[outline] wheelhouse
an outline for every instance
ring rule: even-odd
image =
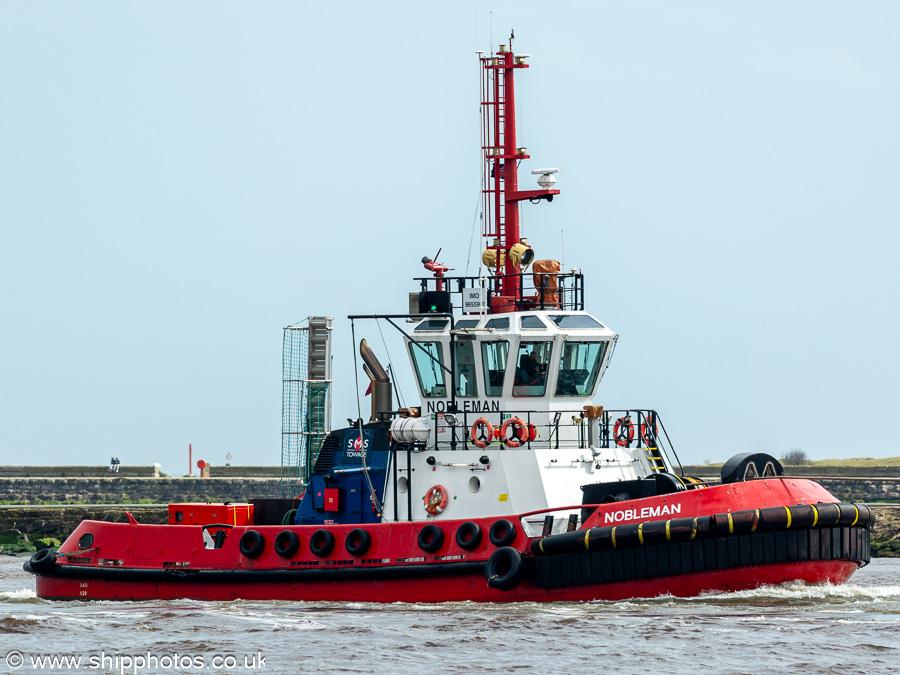
[[[453,399],[460,410],[501,410],[537,407],[552,409],[579,407],[590,402],[595,394],[613,352],[618,335],[587,312],[535,311],[502,315],[463,316],[451,324],[450,318],[426,318],[417,323],[406,340],[425,414],[447,410],[448,400]]]

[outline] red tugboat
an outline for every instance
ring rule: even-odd
[[[538,260],[518,226],[520,203],[553,201],[556,169],[536,169],[539,189],[520,190],[517,169],[529,157],[516,141],[514,75],[528,66],[526,54],[513,54],[511,40],[487,57],[481,53],[484,175],[484,277],[447,277],[448,267],[428,257],[422,261],[429,273],[408,314],[349,317],[387,321],[404,333],[423,407],[394,410],[389,376],[363,339],[359,349],[374,390],[371,420],[328,432],[311,463],[308,487],[296,509],[265,499],[249,504],[172,504],[166,525],[84,521],[57,551],[39,550],[24,567],[36,576],[37,596],[52,599],[269,599],[434,602],[467,600],[491,602],[615,599],[739,590],[790,581],[842,583],[868,561],[872,514],[866,506],[841,503],[814,481],[784,477],[779,461],[763,453],[737,455],[723,466],[720,484],[710,485],[677,473],[669,455],[676,457],[660,416],[653,410],[608,410],[593,401],[619,336],[585,310],[581,272],[561,272],[558,261]]]

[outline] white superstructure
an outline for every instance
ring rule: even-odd
[[[552,310],[454,317],[434,316],[415,323],[405,340],[421,395],[421,416],[429,422],[428,440],[397,456],[396,512],[400,520],[480,517],[486,514],[510,514],[582,504],[581,486],[592,483],[633,480],[667,468],[650,429],[650,414],[624,414],[620,424],[593,404],[594,398],[619,336],[587,312]],[[449,503],[436,514],[424,510],[422,493],[430,484],[446,488]],[[386,486],[384,513],[395,513],[394,489],[390,477]],[[514,435],[516,424],[508,424],[502,437],[496,434],[511,418],[518,418],[526,428],[525,441]],[[485,439],[485,421],[496,431]],[[408,495],[411,480],[414,494]]]

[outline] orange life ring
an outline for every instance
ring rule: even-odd
[[[613,431],[613,434],[616,444],[623,447],[629,447],[635,436],[635,427],[631,420],[630,416],[627,415],[616,420]]]
[[[445,487],[441,485],[434,485],[427,492],[424,499],[424,509],[430,514],[435,515],[440,514],[446,508],[448,501],[448,493]]]
[[[518,417],[511,417],[504,421],[500,429],[500,438],[504,444],[511,448],[519,447],[529,439],[529,430],[527,425]],[[507,437],[506,433],[510,426],[513,426],[513,436]]]
[[[477,448],[485,448],[490,443],[494,436],[494,428],[486,418],[482,417],[476,420],[472,426],[470,434],[472,441]]]

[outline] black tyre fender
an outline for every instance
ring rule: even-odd
[[[435,553],[442,547],[445,538],[444,531],[438,526],[430,522],[419,531],[417,542],[419,548],[428,553]]]
[[[319,529],[314,532],[310,539],[309,546],[312,553],[319,557],[326,557],[334,550],[335,540],[333,533],[325,529]]]
[[[485,576],[489,587],[504,591],[510,591],[517,587],[525,577],[525,566],[520,552],[514,548],[506,546],[498,549],[492,553],[485,566]]]
[[[50,548],[46,548],[38,551],[32,555],[29,562],[32,569],[37,572],[46,572],[53,568],[56,564],[57,556],[56,552]]]
[[[489,531],[489,539],[494,546],[501,547],[509,546],[515,540],[517,532],[516,526],[510,521],[506,519],[499,519],[492,524]]]
[[[239,549],[240,553],[249,558],[255,559],[261,555],[265,548],[265,539],[262,534],[254,530],[247,530],[241,537],[239,543]]]
[[[280,556],[287,559],[292,558],[298,551],[300,547],[300,539],[296,532],[289,530],[284,530],[277,535],[274,541],[274,550]]]
[[[465,550],[471,551],[478,547],[483,538],[483,533],[482,529],[477,523],[470,521],[466,521],[460,525],[456,532],[455,539],[457,545]]]
[[[371,535],[365,528],[355,528],[347,534],[345,541],[345,548],[347,552],[354,556],[361,557],[365,555],[371,547],[372,539]]]

